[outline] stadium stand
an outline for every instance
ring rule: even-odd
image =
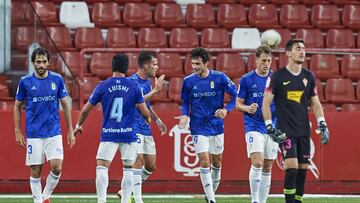
[[[189,4],[188,3],[185,17],[186,23],[187,25],[193,27],[197,29],[201,29],[205,27],[211,27],[216,26],[215,17],[213,9],[213,6],[210,4]]]
[[[303,39],[305,44],[307,48],[323,48],[325,47],[324,38],[320,29],[313,29],[309,28],[311,29],[297,29],[297,31],[295,37],[299,39]]]
[[[167,48],[168,46],[167,40],[165,32],[166,31],[162,28],[140,28],[138,38],[138,47],[141,48]]]
[[[182,26],[185,26],[185,20],[181,10],[181,6],[179,4],[171,3],[158,3],[155,10],[154,15],[154,19],[156,24],[161,27],[165,28],[170,28]]]
[[[232,34],[231,45],[232,48],[245,49],[255,49],[261,44],[260,33],[258,29],[256,28],[235,28]]]
[[[343,76],[351,79],[356,80],[360,79],[360,65],[359,67],[360,61],[360,56],[358,55],[349,54],[345,54],[342,58],[341,68],[341,72]],[[358,99],[360,99],[360,95],[358,95]]]
[[[280,13],[280,17],[279,17],[281,25],[286,27],[290,29],[309,28],[310,26],[310,22],[308,13],[306,9],[306,6],[302,4],[284,4],[281,6]]]
[[[191,48],[198,47],[199,45],[199,41],[196,30],[193,28],[172,28],[171,31],[169,41],[170,48]]]
[[[357,102],[355,98],[355,93],[354,88],[350,79],[338,78],[331,78],[327,80],[325,90],[325,95],[328,101],[335,104],[352,103]]]
[[[75,2],[77,1],[72,2],[66,1],[61,3],[59,17],[61,23],[65,24],[65,26],[69,28],[88,27],[95,27],[94,23],[90,23],[90,16],[88,7],[86,3],[87,2]]]
[[[355,48],[355,38],[354,38],[352,30],[348,29],[331,29],[327,31],[326,46],[328,48]]]
[[[59,25],[59,23],[57,13],[56,6],[53,2],[47,1],[32,1],[31,4],[33,7],[36,13],[39,17],[42,23],[47,26],[48,25]]]
[[[217,17],[217,24],[227,29],[231,30],[237,27],[244,27],[248,26],[247,17],[246,13],[245,8],[242,4],[227,4],[223,3],[218,6]]]
[[[351,29],[358,30],[360,27],[360,5],[345,5],[342,12],[342,22],[345,27]],[[358,1],[357,3],[359,3]]]
[[[182,63],[180,54],[176,53],[159,53],[157,54],[159,67],[157,74],[160,75],[165,74],[166,78],[168,79],[172,77],[181,77],[185,76],[184,72],[183,71]]]
[[[336,57],[336,55],[332,54],[313,54],[311,57],[310,66],[310,70],[314,72],[317,78],[322,79],[320,80],[325,80],[328,78],[340,77],[340,70],[339,63]]]
[[[244,61],[241,54],[237,53],[221,53],[217,55],[216,65],[215,66],[216,70],[222,71],[223,72],[227,74],[227,76],[231,78],[236,77],[240,77],[247,72],[246,71],[246,70]]]
[[[324,4],[316,4],[312,6],[311,13],[311,24],[317,28],[323,29],[336,28],[341,28],[340,22],[340,18],[338,8],[336,5]],[[312,2],[314,1],[308,1],[310,2],[308,3]]]
[[[153,18],[150,5],[146,3],[126,3],[124,7],[123,14],[123,21],[126,26],[139,28],[140,27],[154,26]]]
[[[205,48],[230,48],[230,41],[228,33],[226,29],[224,28],[204,28],[201,35],[200,45]]]
[[[106,46],[109,48],[136,48],[137,46],[135,34],[133,28],[129,27],[112,27],[108,29],[106,41]]]
[[[277,13],[276,8],[274,4],[251,4],[249,10],[248,19],[251,26],[261,29],[270,28],[280,27]]]
[[[102,27],[107,28],[105,27],[123,26],[122,22],[120,10],[119,5],[115,2],[95,2],[93,5],[91,15],[92,22],[94,22],[96,27]]]
[[[76,30],[75,41],[75,46],[77,49],[90,48],[97,48],[104,47],[104,44],[101,31],[100,28],[96,27],[94,28],[79,28]]]

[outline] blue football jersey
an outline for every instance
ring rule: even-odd
[[[150,136],[152,135],[150,126],[145,124],[145,121],[143,117],[139,111],[135,111],[135,116],[134,121],[135,119],[135,125],[136,133],[138,133],[146,136]],[[137,82],[139,85],[143,94],[144,95],[148,94],[152,89],[151,84],[151,80],[147,79],[145,80],[141,78],[135,73],[136,74],[131,75],[129,78]],[[146,101],[146,104],[149,109],[150,107],[150,101]]]
[[[55,136],[61,134],[60,124],[59,109],[59,99],[63,98],[68,95],[67,91],[65,87],[64,82],[62,78],[59,74],[49,71],[47,78],[37,78],[34,73],[22,77],[19,83],[16,95],[16,100],[21,101],[25,101],[26,115],[26,138],[46,138]]]
[[[197,135],[212,136],[220,134],[224,132],[224,120],[214,116],[216,110],[224,108],[224,93],[226,92],[230,94],[232,98],[225,108],[230,112],[235,107],[236,93],[236,89],[235,85],[224,73],[210,69],[209,75],[205,78],[201,78],[196,74],[191,74],[184,79],[181,95],[182,102],[182,115],[190,115],[190,130],[192,135]]]
[[[127,78],[123,77],[111,77],[97,85],[89,99],[89,103],[95,105],[100,101],[102,106],[103,116],[101,138],[101,142],[125,142],[127,143],[136,141],[137,139],[136,133],[134,127],[134,115],[136,111],[136,104],[145,102],[141,91],[138,85],[133,81]]]
[[[245,132],[256,131],[262,133],[267,133],[266,127],[264,123],[262,112],[262,105],[265,88],[267,79],[268,79],[272,72],[271,72],[265,77],[258,75],[254,70],[242,76],[239,82],[238,97],[244,100],[244,105],[250,105],[253,103],[258,103],[258,108],[255,114],[250,114],[244,111],[244,118]],[[273,122],[274,126],[276,123],[275,106],[272,102],[271,109]]]

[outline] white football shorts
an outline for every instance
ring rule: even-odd
[[[223,133],[218,135],[212,136],[196,135],[192,135],[192,140],[195,147],[196,154],[197,153],[208,152],[211,154],[219,154],[223,153],[224,149],[224,135]]]
[[[247,146],[247,154],[249,158],[251,154],[255,152],[260,152],[264,154],[264,159],[268,159],[272,160],[276,159],[278,147],[278,144],[271,139],[267,134],[263,134],[259,132],[253,131],[252,131],[245,134]]]
[[[46,158],[47,161],[54,159],[59,159],[63,160],[63,151],[62,136],[60,135],[55,135],[57,136],[46,138],[27,138],[26,141],[27,148],[26,153],[26,158],[25,165],[29,166],[34,165],[40,165],[44,163]]]
[[[108,161],[111,163],[118,149],[120,152],[123,165],[131,165],[135,162],[137,155],[137,143],[135,142],[128,143],[116,142],[100,142],[97,153],[96,159],[99,159]]]
[[[141,134],[137,134],[138,138],[137,142],[138,146],[137,151],[138,154],[145,154],[156,155],[156,149],[155,142],[153,138],[153,136],[146,136]]]

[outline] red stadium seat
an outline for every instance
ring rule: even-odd
[[[341,70],[342,75],[346,77],[351,79],[356,80],[360,79],[360,65],[359,67],[360,61],[360,55],[345,54],[342,59]]]
[[[191,61],[190,54],[187,54],[185,58],[184,67],[185,74],[188,75],[192,73],[193,73],[193,71]],[[212,58],[210,55],[209,60],[209,66],[208,64],[209,69],[215,69],[214,67],[214,63]]]
[[[329,0],[330,2],[337,5],[350,4],[359,4],[360,2],[357,0]]]
[[[247,67],[247,71],[249,72],[256,69],[256,55],[254,54],[252,54],[248,56]],[[278,68],[276,61],[274,57],[273,57],[271,65],[271,70],[273,71],[277,70],[277,66]]]
[[[138,47],[141,48],[167,48],[168,46],[167,39],[165,34],[165,30],[162,28],[140,28],[138,38]]]
[[[126,3],[124,7],[123,16],[123,20],[125,25],[132,27],[140,27],[153,26],[153,19],[150,5],[146,3]]]
[[[286,66],[288,62],[288,58],[285,53],[281,53],[279,54],[278,65],[278,69],[282,68]],[[307,60],[306,59],[302,66],[303,68],[307,68],[308,70],[309,66],[309,61]]]
[[[213,5],[226,4],[235,4],[236,2],[236,0],[206,0],[206,3],[209,4]]]
[[[165,28],[171,28],[180,26],[184,26],[185,24],[184,18],[182,13],[180,4],[168,3],[160,3],[156,5],[154,16],[155,23],[159,26]]]
[[[322,104],[323,110],[325,113],[330,112],[337,112],[337,108],[335,104]]]
[[[28,48],[31,43],[35,42],[35,28],[32,26],[21,26],[17,27],[13,27],[12,30],[12,40],[13,48],[14,48],[19,51],[23,52],[27,52]]]
[[[140,3],[144,1],[142,0],[113,0],[113,1],[121,4],[132,3]]]
[[[128,56],[129,60],[129,67],[128,71],[126,75],[128,76],[134,74],[132,73],[136,73],[138,69],[137,58],[138,60],[138,53],[124,53]]]
[[[14,25],[26,25],[33,24],[34,19],[34,15],[31,7],[29,3],[25,0],[21,1],[11,1],[11,24]]]
[[[56,24],[60,24],[58,20],[57,12],[55,4],[53,2],[43,1],[32,1],[31,3],[36,13],[39,17],[42,23],[43,23],[46,25]]]
[[[332,103],[338,104],[347,103],[351,103],[356,102],[355,97],[355,92],[353,87],[352,82],[350,79],[338,78],[332,78],[327,80],[326,85],[325,92],[327,100],[331,102]]]
[[[45,47],[52,46],[52,42],[50,41],[53,41],[58,49],[61,51],[74,51],[75,49],[73,46],[73,44],[71,36],[69,29],[63,26],[47,26],[46,29],[48,33],[42,33],[41,42]]]
[[[236,77],[240,77],[247,72],[246,71],[246,70],[244,61],[241,55],[242,54],[234,53],[220,53],[217,55],[216,66],[216,70],[224,72],[227,76],[231,78]]]
[[[197,28],[201,28],[208,27],[216,25],[215,19],[215,15],[211,4],[188,4],[187,6],[185,18],[186,20],[186,24],[192,27]]]
[[[182,66],[182,62],[179,54],[177,53],[161,53],[157,54],[158,59],[159,67],[157,74],[160,75],[165,74],[166,78],[175,77],[180,77],[184,76],[183,68]]]
[[[285,48],[285,46],[288,40],[290,40],[292,38],[291,33],[289,29],[282,29],[276,28],[275,30],[279,33],[281,37],[281,41],[279,45],[277,46],[280,48]]]
[[[107,35],[106,43],[108,48],[136,48],[137,46],[135,35],[133,29],[129,27],[111,27],[113,28],[109,28]]]
[[[360,104],[346,103],[347,104],[343,104],[341,110],[343,112],[360,112]]]
[[[3,100],[5,101],[0,101],[0,110],[7,111],[12,111],[14,110],[15,102],[13,100],[9,101],[11,100],[7,101],[9,100]]]
[[[204,29],[203,29],[201,37],[201,46],[205,48],[230,48],[230,37],[226,29],[224,28],[206,28]]]
[[[294,4],[299,3],[300,0],[271,0],[272,3],[280,5],[285,4]]]
[[[106,27],[117,26],[122,25],[121,15],[120,12],[120,8],[118,4],[114,2],[95,2],[93,6],[91,14],[92,22],[98,27]]]
[[[355,48],[355,38],[354,38],[352,30],[348,29],[331,29],[327,31],[326,46],[328,48]]]
[[[307,5],[318,4],[328,4],[329,3],[328,0],[300,0],[300,2]]]
[[[314,54],[311,56],[310,69],[310,70],[314,72],[317,78],[321,79],[321,80],[329,78],[340,77],[339,66],[339,64],[337,60],[336,55],[332,54]]]
[[[172,101],[180,103],[181,101],[181,93],[183,82],[183,78],[177,77],[173,77],[170,79],[169,88],[169,97]]]
[[[75,39],[75,45],[77,49],[90,48],[100,48],[104,47],[104,44],[100,28],[96,27],[94,28],[78,28],[76,32]]]
[[[360,4],[356,5],[345,5],[343,9],[342,16],[342,22],[344,26],[350,29],[354,29],[358,30],[360,27]]]
[[[176,0],[145,0],[145,2],[150,4],[154,4],[157,5],[155,4],[166,3],[176,3]]]
[[[91,94],[97,85],[100,83],[100,79],[97,77],[84,77],[82,81],[81,82],[82,86],[80,87],[84,90],[83,91],[84,102],[87,102]]]
[[[103,80],[106,79],[112,75],[112,69],[111,71],[112,63],[112,59],[115,54],[116,53],[93,53],[91,58],[90,67],[90,72],[98,77]]]
[[[171,31],[169,40],[170,48],[194,48],[199,46],[199,40],[195,29],[193,28],[173,28]]]
[[[157,112],[177,112],[175,113],[180,114],[181,110],[181,108],[179,104],[174,102],[155,102],[157,103],[153,104],[153,109]]]
[[[320,102],[327,102],[325,97],[324,88],[322,84],[321,83],[320,79],[316,78],[316,81],[317,91]]]
[[[356,91],[357,99],[360,100],[360,80],[357,81]]]
[[[8,85],[6,84],[11,81],[9,77],[9,76],[2,74],[0,74],[0,84],[4,85]]]
[[[64,51],[60,53],[62,54],[61,55],[68,68],[71,72],[72,75],[76,77],[79,76],[80,72],[80,52],[72,51],[73,52],[68,51]],[[66,74],[67,76],[66,71],[69,71],[64,67],[62,67],[60,71],[59,69],[59,73]],[[84,74],[88,73],[87,69],[88,68],[84,67]]]
[[[303,27],[310,27],[310,25],[309,16],[305,5],[301,4],[285,4],[281,6],[280,17],[280,24],[288,28],[297,29]]]
[[[8,86],[6,85],[0,84],[0,98],[9,97],[10,97],[9,90]]]
[[[245,12],[245,7],[241,4],[220,4],[218,8],[217,15],[217,24],[227,29],[233,29],[237,27],[248,27],[246,11]]]
[[[169,100],[168,93],[168,81],[166,81],[161,90],[154,95],[151,100],[151,103],[162,102],[170,102],[171,100],[170,98]],[[151,79],[151,83],[152,87],[154,87],[155,79],[153,78],[149,78]]]
[[[265,0],[236,0],[239,2],[244,5],[257,4],[263,3],[267,3],[269,1]]]
[[[317,4],[312,7],[311,20],[312,25],[316,27],[317,28],[325,29],[334,28],[341,28],[340,24],[340,20],[338,8],[336,5],[324,4]]]
[[[322,35],[322,33],[320,29],[298,29],[296,33],[296,38],[301,39],[303,39],[306,46],[306,48],[324,48],[324,39]]]
[[[250,25],[259,28],[272,28],[279,27],[279,23],[276,8],[274,4],[251,4],[248,17]]]

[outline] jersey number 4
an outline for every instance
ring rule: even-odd
[[[123,114],[123,98],[115,98],[112,104],[110,116],[111,119],[116,119],[116,122],[120,122],[122,118]]]

